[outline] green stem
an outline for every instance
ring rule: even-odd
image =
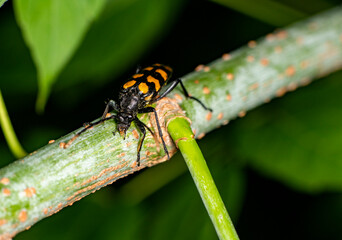
[[[4,134],[5,138],[10,149],[13,154],[16,158],[21,158],[27,155],[27,154],[20,144],[18,139],[17,138],[14,130],[11,123],[5,104],[2,96],[1,89],[0,91],[0,124]]]
[[[239,239],[234,227],[212,177],[205,160],[191,130],[189,122],[183,118],[179,117],[170,121],[168,125],[168,131],[181,152],[192,176],[203,201],[218,235],[220,239],[229,240],[234,240]]]

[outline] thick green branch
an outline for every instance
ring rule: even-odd
[[[192,122],[192,127],[198,137],[202,137],[209,131],[227,123],[232,119],[238,116],[244,116],[247,111],[276,97],[282,96],[285,92],[293,90],[300,86],[308,84],[311,80],[327,74],[338,69],[342,66],[342,9],[341,7],[295,25],[268,35],[259,41],[251,41],[247,46],[229,54],[225,54],[219,59],[207,66],[199,66],[196,71],[184,77],[185,84],[192,95],[198,97],[208,106],[214,109],[213,113],[208,113],[197,102],[186,100],[178,88],[171,97],[178,101]],[[73,137],[74,132],[67,135],[0,170],[0,238],[8,238],[50,215],[69,205],[96,190],[144,167],[153,165],[166,160],[165,153],[149,134],[142,150],[142,166],[138,168],[135,164],[136,156],[136,150],[139,134],[134,125],[129,130],[125,141],[119,135],[113,136],[112,132],[115,128],[115,123],[109,121],[101,125],[95,127],[74,141],[69,148],[63,150],[63,144]],[[172,114],[177,115],[173,110],[174,101],[166,99],[158,103],[157,108],[161,119]],[[169,137],[166,142],[172,154],[176,151]],[[145,122],[150,122],[147,115],[143,117]]]

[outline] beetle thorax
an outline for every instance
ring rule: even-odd
[[[131,113],[137,112],[139,108],[139,98],[138,96],[130,95],[122,95],[122,97],[120,99],[119,106],[120,104],[120,109],[122,112]]]

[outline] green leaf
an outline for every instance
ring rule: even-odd
[[[342,152],[341,148],[342,138],[342,109],[340,105],[342,98],[341,92],[342,84],[340,80],[342,76],[341,71],[340,73],[315,83],[308,87],[289,94],[285,97],[248,114],[244,120],[237,122],[237,128],[234,128],[235,133],[233,137],[236,149],[240,156],[247,160],[249,164],[261,172],[295,188],[307,191],[342,190]]]
[[[284,26],[304,18],[308,16],[308,15],[304,13],[283,4],[277,1],[273,1],[261,0],[257,1],[249,0],[240,1],[230,0],[212,0],[212,1],[222,5],[226,6],[242,13],[271,25],[281,27],[279,26]]]
[[[0,7],[4,6],[3,5],[7,0],[0,0]]]
[[[38,99],[36,107],[39,112],[43,111],[45,105],[54,82],[59,73],[71,57],[80,43],[86,31],[92,22],[98,15],[105,1],[103,0],[87,0],[83,1],[71,0],[15,0],[15,6],[16,18],[22,30],[26,42],[29,47],[38,71],[39,87]]]

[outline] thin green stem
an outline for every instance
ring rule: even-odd
[[[22,147],[17,138],[14,130],[11,123],[5,104],[2,96],[1,89],[0,91],[0,124],[6,140],[9,147],[11,151],[16,158],[21,158],[27,155],[25,151]]]
[[[191,130],[189,122],[183,118],[179,117],[170,121],[168,125],[168,130],[171,136],[176,143],[183,156],[200,194],[203,202],[207,210],[218,235],[220,239],[229,240],[234,240],[239,239],[234,227],[212,177],[205,160]]]

